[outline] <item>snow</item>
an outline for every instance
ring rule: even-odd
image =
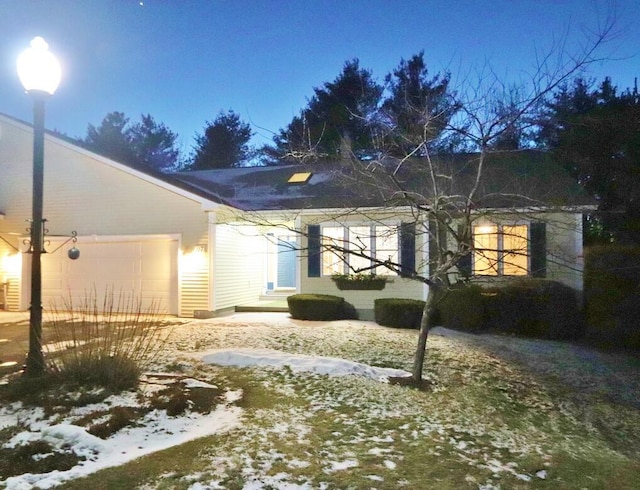
[[[373,367],[360,363],[336,358],[285,353],[285,352],[266,349],[222,349],[209,352],[202,356],[202,362],[216,365],[246,367],[253,366],[288,367],[294,372],[312,372],[318,374],[334,376],[357,375],[384,382],[388,381],[389,377],[409,377],[410,373],[397,369]]]
[[[383,481],[385,488],[411,487],[409,481],[397,478],[402,474],[403,447],[427,439],[427,457],[451,457],[491,476],[486,480],[469,475],[466,481],[479,488],[500,488],[500,477],[535,484],[536,480],[553,480],[553,473],[540,467],[552,468],[553,461],[535,426],[514,432],[493,424],[485,412],[471,406],[457,417],[456,407],[438,406],[415,390],[384,384],[391,377],[410,376],[406,370],[377,367],[381,364],[410,369],[415,332],[388,329],[363,321],[317,322],[296,321],[283,314],[238,314],[228,317],[196,321],[175,328],[165,354],[167,364],[186,368],[179,374],[159,371],[146,377],[155,380],[146,390],[178,380],[189,388],[225,390],[225,401],[209,414],[190,412],[172,418],[163,410],[151,410],[139,426],[122,429],[103,441],[72,423],[84,415],[118,406],[132,407],[139,403],[135,393],[124,393],[95,404],[72,409],[67,419],[49,417],[40,409],[28,408],[16,403],[0,407],[0,428],[20,425],[20,432],[4,445],[9,448],[39,440],[88,458],[68,471],[14,476],[0,483],[10,490],[50,488],[108,467],[118,466],[139,457],[204,436],[234,431],[231,443],[211,449],[209,465],[200,472],[180,477],[180,488],[203,490],[226,488],[224,477],[241,473],[246,490],[272,488],[297,490],[331,488],[328,483],[306,481],[303,470],[309,466],[330,478],[361,471],[372,486]],[[549,373],[559,358],[567,368],[562,374],[570,386],[592,384],[590,389],[608,395],[612,373],[630,378],[630,396],[640,393],[632,364],[619,366],[603,355],[597,359],[600,366],[612,366],[605,371],[595,369],[583,362],[588,353],[565,344],[488,336],[475,336],[435,328],[429,340],[432,353],[442,356],[440,378],[434,379],[433,394],[460,384],[472,387],[484,381],[477,378],[478,368],[496,360],[476,347],[517,359]],[[270,391],[305,403],[246,411],[235,404],[243,398],[243,390],[225,380],[228,375],[198,380],[188,368],[195,368],[195,372],[227,372],[218,366],[250,367],[252,380]],[[549,396],[529,380],[520,402],[544,403]],[[331,430],[325,433],[318,449],[312,423],[314,416],[331,419]],[[498,365],[514,383],[525,383],[506,363]],[[449,364],[458,368],[454,382],[446,379]],[[527,467],[526,458],[542,459],[540,466]],[[578,367],[590,375],[577,376]]]
[[[34,488],[50,488],[69,480],[82,477],[104,468],[121,465],[136,458],[198,438],[232,429],[240,423],[241,411],[238,407],[224,405],[205,415],[191,413],[184,417],[170,417],[163,411],[155,410],[146,415],[143,426],[124,429],[104,441],[90,434],[83,428],[69,424],[58,424],[34,431],[24,431],[13,437],[6,447],[14,447],[19,444],[40,439],[49,442],[56,448],[67,447],[79,456],[85,456],[87,460],[66,471],[57,471],[46,474],[33,474],[29,473],[7,479],[3,482],[7,490],[22,490]]]
[[[22,414],[20,404],[14,404],[8,409],[0,411],[0,428],[15,424],[18,418],[23,425],[30,426],[30,430],[17,433],[5,446],[11,448],[33,441],[44,440],[57,449],[64,448],[87,460],[66,471],[56,471],[46,474],[25,474],[9,478],[2,482],[7,490],[22,490],[34,488],[50,488],[69,480],[82,477],[104,468],[121,465],[136,458],[198,438],[230,430],[239,425],[242,414],[241,409],[232,405],[242,398],[242,390],[226,392],[226,404],[205,415],[191,413],[182,417],[168,417],[165,411],[155,410],[146,415],[142,426],[123,429],[106,440],[101,439],[88,433],[84,428],[67,423],[47,426],[42,420],[43,416],[42,410],[27,411]],[[238,348],[234,349],[220,349],[196,354],[206,364],[246,367],[253,366],[281,368],[287,366],[294,372],[309,372],[322,375],[335,376],[354,375],[385,382],[391,377],[411,376],[408,372],[397,369],[375,367],[339,358],[286,353],[270,349]],[[74,414],[90,413],[113,405],[126,406],[135,406],[135,393],[126,393],[119,397],[110,397],[105,402],[77,409]],[[327,472],[341,471],[358,466],[357,460],[329,461]],[[284,483],[287,474],[272,476],[273,484],[280,488],[301,489],[309,487]],[[213,384],[186,377],[183,382],[187,388],[218,388]],[[310,463],[294,460],[289,463],[291,468],[303,468]],[[246,484],[244,489],[263,488],[262,483]],[[203,488],[197,482],[191,488]],[[304,434],[304,428],[299,428],[300,433]]]

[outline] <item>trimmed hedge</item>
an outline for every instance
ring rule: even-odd
[[[477,285],[470,284],[462,287],[458,287],[446,293],[437,306],[437,316],[439,323],[448,328],[463,330],[471,332],[479,332],[488,328],[486,316],[486,311],[485,300],[482,294],[483,288]]]
[[[611,244],[585,248],[585,308],[587,328],[585,340],[591,344],[607,347],[640,350],[640,247]]]
[[[315,294],[298,294],[287,297],[287,301],[290,314],[294,319],[309,320],[334,320],[356,318],[356,313],[354,308],[341,297],[329,295]]]
[[[425,303],[424,301],[398,298],[383,298],[374,300],[374,310],[375,320],[379,325],[400,328],[419,328]]]
[[[464,286],[449,292],[438,305],[439,317],[444,327],[474,332],[486,331],[550,339],[567,339],[579,337],[583,331],[583,326],[575,292],[572,288],[551,280],[527,278],[511,281],[503,285],[483,288],[477,285]]]

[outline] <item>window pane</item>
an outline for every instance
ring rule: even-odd
[[[513,226],[503,226],[503,273],[506,275],[526,275],[528,272],[528,248],[527,225],[517,225]]]
[[[494,225],[487,226],[475,226],[473,232],[474,253],[473,254],[473,273],[481,275],[498,275],[498,228]]]
[[[371,229],[367,226],[357,226],[355,227],[349,227],[349,250],[360,253],[362,253],[367,256],[371,256]],[[348,257],[350,272],[363,270],[364,274],[372,271],[363,269],[368,269],[371,265],[371,261],[367,258],[361,257],[349,253],[349,259]]]
[[[398,228],[395,226],[376,226],[375,229],[376,259],[384,261],[390,261],[397,264],[398,262]],[[393,274],[393,272],[385,267],[380,266],[375,269],[375,274]]]
[[[323,227],[322,232],[322,275],[343,274],[345,270],[344,254],[342,252],[331,250],[329,247],[333,246],[343,248],[345,247],[344,238],[344,228],[340,227]]]

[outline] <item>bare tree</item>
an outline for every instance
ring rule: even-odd
[[[404,231],[421,238],[424,260],[417,259],[411,268],[398,257],[376,255],[356,237],[352,239],[325,237],[319,239],[297,225],[278,224],[291,232],[307,237],[306,244],[298,247],[303,254],[331,253],[348,264],[351,272],[370,273],[382,270],[425,284],[428,288],[417,344],[412,375],[416,384],[422,381],[429,332],[433,326],[437,306],[455,281],[459,281],[473,256],[475,265],[489,271],[505,268],[514,271],[523,268],[521,258],[527,258],[533,237],[513,227],[500,230],[502,240],[508,240],[512,246],[507,251],[473,230],[478,223],[507,214],[523,219],[540,219],[541,213],[559,209],[554,184],[542,189],[534,174],[519,178],[512,173],[507,182],[504,162],[518,160],[519,150],[504,149],[503,142],[531,126],[542,102],[561,85],[575,76],[588,65],[598,60],[598,53],[611,32],[614,19],[608,19],[606,25],[579,52],[569,55],[561,49],[563,44],[536,60],[535,71],[519,86],[508,85],[487,65],[473,77],[469,77],[448,96],[456,98],[444,105],[457,111],[442,119],[432,112],[436,104],[407,104],[406,111],[423,110],[425,114],[413,114],[411,121],[421,121],[421,126],[403,139],[406,153],[398,157],[396,143],[392,153],[378,147],[379,158],[363,162],[353,156],[342,159],[342,167],[335,170],[335,180],[343,183],[345,195],[367,196],[366,199],[344,200],[351,203],[326,214],[327,220],[338,221],[359,215],[373,222],[385,223],[384,217],[402,216]],[[433,136],[458,139],[471,152],[432,155]],[[254,224],[271,225],[276,224],[259,213],[248,213],[241,218]],[[445,119],[447,125],[434,130],[431,126]],[[555,182],[556,186],[564,186],[571,180]],[[556,262],[563,263],[563,258],[559,255]],[[486,231],[487,238],[496,231]],[[555,226],[571,226],[560,222]],[[363,260],[347,260],[348,256]],[[539,172],[546,171],[540,163]],[[290,224],[296,217],[288,216]]]

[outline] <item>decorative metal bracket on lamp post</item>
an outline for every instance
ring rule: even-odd
[[[25,374],[29,376],[41,376],[44,372],[45,366],[42,348],[42,287],[41,258],[44,242],[43,198],[45,115],[45,101],[58,87],[61,77],[61,67],[55,56],[49,52],[47,43],[40,36],[31,40],[31,46],[20,55],[17,62],[18,75],[25,90],[33,98],[33,202],[31,226],[31,251],[32,259],[29,346]]]

